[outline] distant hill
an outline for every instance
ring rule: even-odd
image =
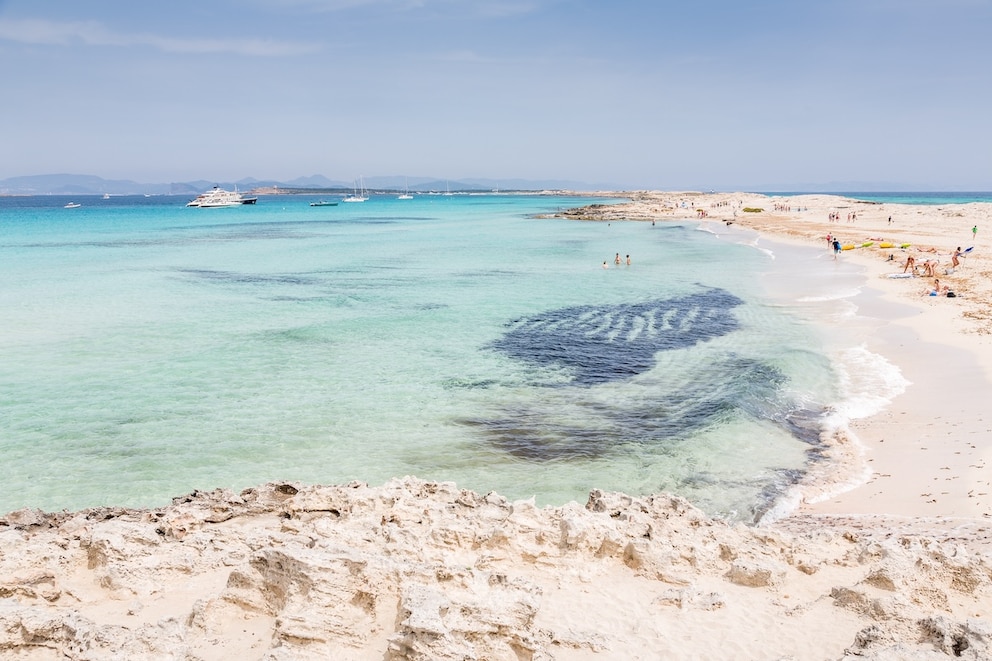
[[[56,174],[14,177],[0,180],[0,195],[101,195],[105,194],[122,195],[131,195],[196,194],[211,188],[216,184],[212,182],[202,181],[146,184],[127,180],[111,180],[92,175]]]
[[[92,175],[62,174],[48,174],[13,177],[0,180],[0,195],[161,195],[193,195],[216,186],[244,191],[262,187],[294,189],[352,189],[358,181],[336,181],[319,174],[283,181],[247,178],[231,182],[201,180],[164,183],[142,183],[129,180],[111,180]],[[587,183],[563,180],[487,179],[449,180],[428,177],[372,176],[361,179],[366,188],[372,190],[410,190],[416,192],[514,190],[530,191],[543,190],[601,190],[620,189],[614,185],[591,185]]]

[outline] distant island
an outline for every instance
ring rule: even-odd
[[[335,194],[352,192],[355,184],[351,181],[335,181],[318,174],[286,181],[261,180],[248,178],[232,181],[197,180],[165,183],[142,183],[129,180],[111,180],[92,175],[62,174],[47,174],[13,177],[0,180],[0,196],[51,195],[194,195],[209,190],[215,186],[230,190],[249,191],[255,194]],[[395,176],[363,177],[365,187],[374,191],[393,192],[409,190],[414,193],[425,193],[442,191],[459,192],[486,192],[493,191],[514,192],[618,190],[620,186],[596,185],[566,180],[493,180],[483,179],[449,180],[429,177],[415,178]]]

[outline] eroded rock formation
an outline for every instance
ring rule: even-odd
[[[991,658],[992,560],[983,548],[916,536],[851,534],[817,525],[789,531],[734,526],[710,519],[681,498],[663,495],[636,498],[594,491],[586,504],[546,508],[458,489],[455,485],[402,478],[374,488],[358,482],[343,486],[266,485],[237,494],[224,490],[192,493],[159,510],[98,509],[56,515],[26,509],[0,517],[0,657],[22,659],[257,659],[522,660],[616,658],[880,659]]]

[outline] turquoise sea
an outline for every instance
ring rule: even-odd
[[[80,198],[34,197],[0,198],[0,450],[4,459],[0,512],[27,506],[56,510],[101,505],[156,506],[195,489],[244,488],[274,479],[333,484],[359,479],[374,484],[402,475],[457,482],[463,488],[554,504],[584,499],[592,487],[636,493],[667,491],[685,495],[712,514],[750,522],[774,504],[820,458],[822,429],[875,411],[898,386],[898,373],[877,381],[859,381],[866,359],[852,300],[864,281],[856,269],[815,250],[781,249],[720,223],[579,222],[534,217],[559,208],[616,200],[496,194],[488,195],[419,195],[411,201],[380,194],[363,203],[311,208],[312,196],[262,196],[255,206],[193,210],[179,197]]]

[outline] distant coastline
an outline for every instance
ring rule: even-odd
[[[94,175],[61,173],[10,177],[0,180],[0,197],[35,195],[192,195],[217,187],[270,194],[329,194],[333,192],[352,192],[354,185],[353,179],[335,180],[319,174],[285,180],[245,177],[235,180],[194,179],[179,181],[147,183],[124,179],[109,179]],[[550,194],[623,197],[644,194],[657,189],[626,186],[617,182],[595,183],[555,179],[502,178],[498,179],[456,178],[405,176],[366,176],[361,179],[369,190],[391,193],[408,190],[414,194],[444,191],[474,193],[495,192],[511,194]],[[829,195],[867,200],[879,198],[886,202],[920,204],[932,203],[943,204],[964,199],[971,201],[992,201],[992,191],[945,191],[853,182],[836,182],[827,185],[781,186],[768,185],[750,186],[714,186],[679,188],[686,195],[746,192],[768,196]]]
[[[258,189],[272,190],[272,195],[293,191],[303,194],[325,194],[329,191],[352,191],[355,183],[351,180],[334,180],[321,175],[315,175],[287,180],[261,179],[249,177],[236,180],[211,180],[199,179],[177,182],[142,183],[130,180],[105,179],[98,176],[60,173],[54,174],[19,176],[0,179],[0,196],[23,195],[189,195],[206,191],[216,186],[224,189],[246,191]],[[409,190],[414,193],[427,193],[431,191],[488,192],[526,192],[577,190],[583,191],[619,189],[623,186],[599,184],[595,185],[574,181],[542,179],[451,179],[431,177],[375,176],[362,178],[367,189],[394,192]]]

